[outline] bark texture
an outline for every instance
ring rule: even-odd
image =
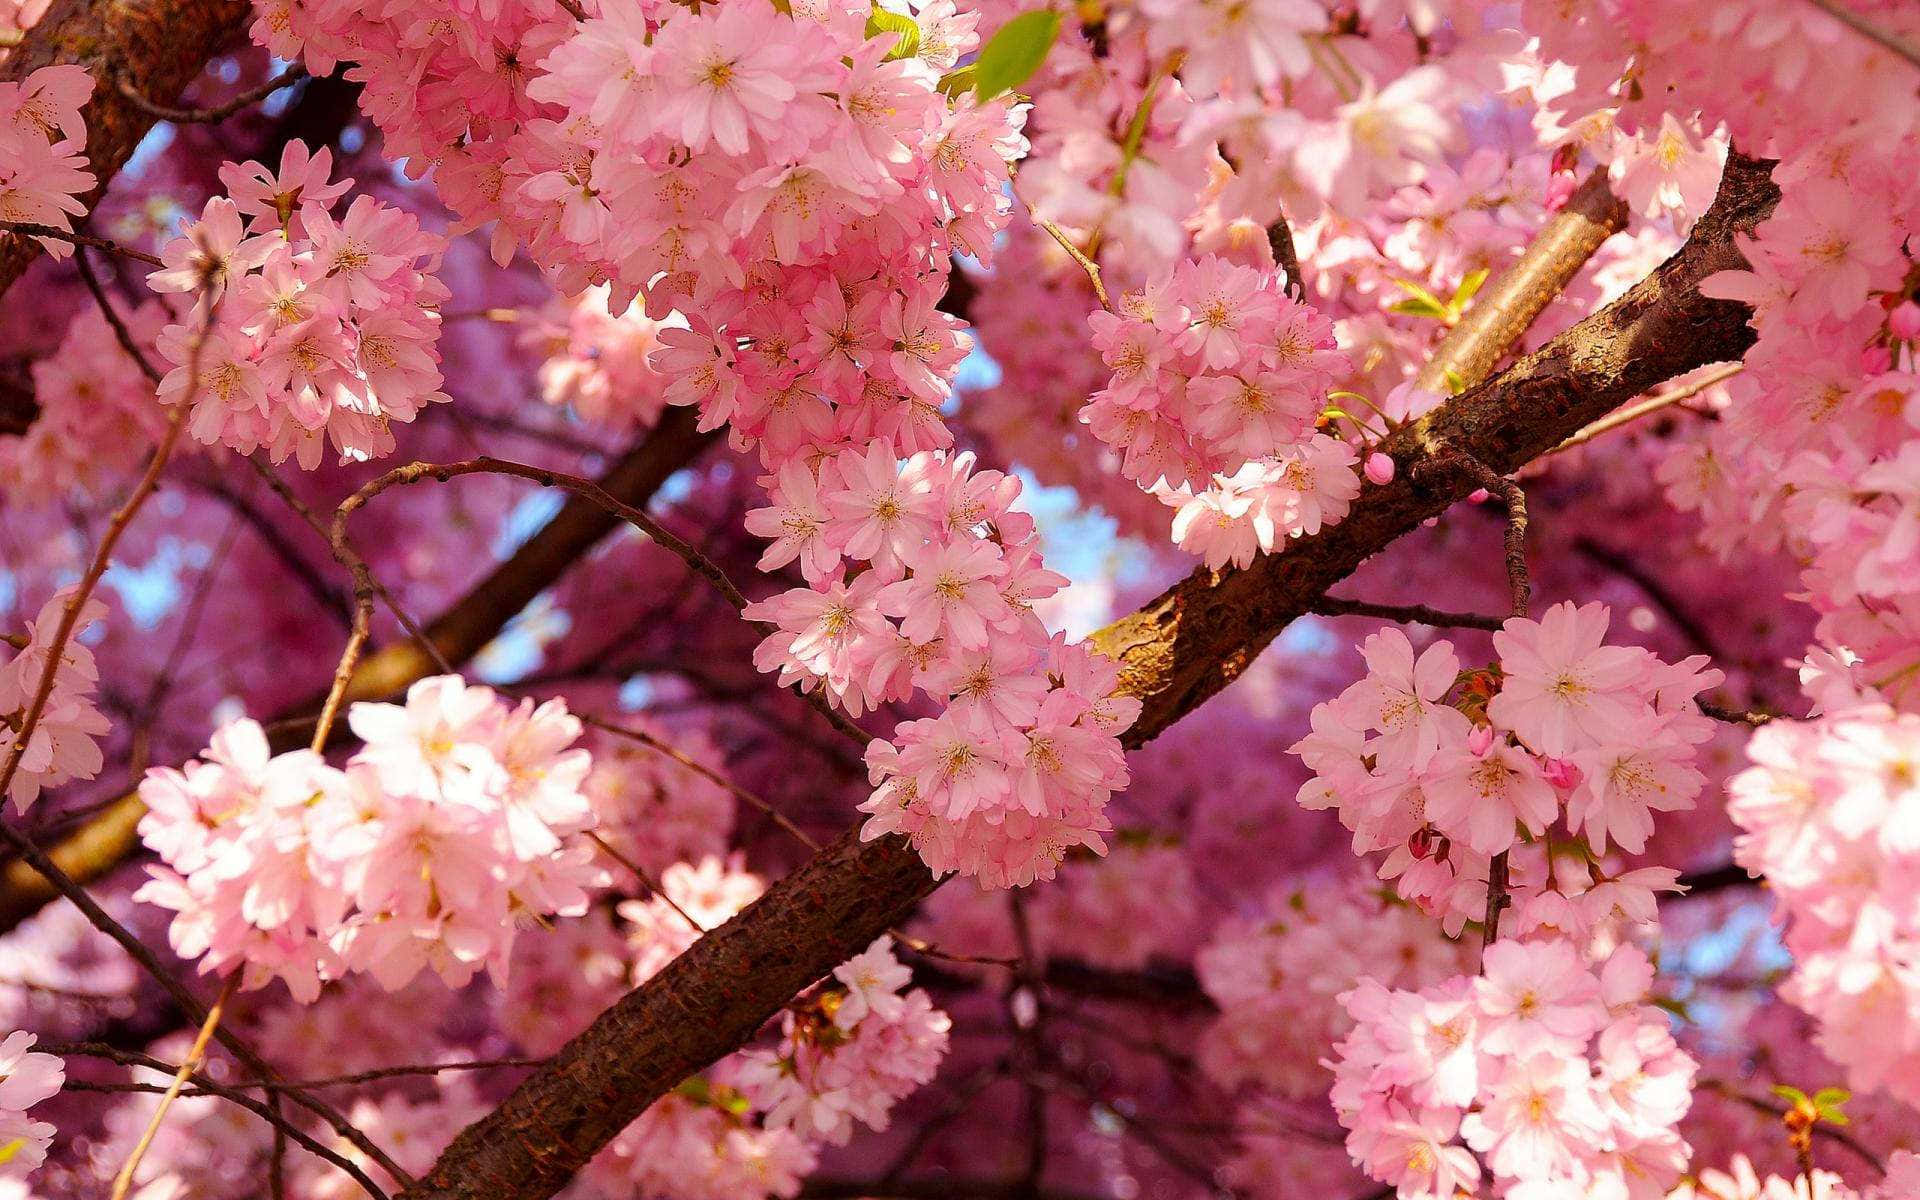
[[[83,199],[90,210],[156,120],[122,96],[114,79],[124,79],[141,95],[159,104],[172,105],[213,55],[244,33],[251,10],[245,0],[55,0],[50,10],[0,66],[0,82],[17,81],[43,66],[74,63],[87,68],[95,81],[92,95],[83,112],[87,133],[87,160],[98,183]],[[33,239],[0,233],[0,293],[11,287],[41,250]]]
[[[1744,266],[1734,238],[1766,217],[1779,197],[1764,163],[1731,154],[1718,199],[1681,251],[1632,291],[1486,384],[1464,393],[1388,442],[1398,468],[1394,482],[1364,492],[1344,522],[1241,571],[1198,571],[1143,608],[1093,635],[1096,646],[1123,662],[1123,689],[1145,701],[1143,715],[1125,741],[1138,747],[1231,682],[1275,635],[1363,561],[1477,487],[1463,472],[1414,471],[1414,464],[1466,454],[1504,475],[1648,387],[1708,363],[1739,358],[1753,342],[1743,305],[1701,297],[1697,284],[1709,274]],[[463,1131],[404,1200],[541,1200],[556,1193],[612,1137],[677,1083],[737,1048],[796,994],[903,919],[938,885],[904,840],[891,836],[863,845],[851,831],[609,1009],[517,1088],[498,1108]]]

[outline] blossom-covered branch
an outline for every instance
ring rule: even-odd
[[[1512,472],[1607,412],[1660,382],[1709,363],[1737,359],[1753,341],[1743,305],[1701,295],[1700,280],[1744,263],[1734,238],[1766,218],[1778,196],[1764,162],[1731,155],[1719,196],[1678,253],[1629,293],[1487,383],[1466,393],[1389,439],[1384,448],[1402,468],[1391,482],[1362,494],[1344,521],[1241,570],[1199,571],[1136,613],[1094,634],[1094,644],[1122,663],[1121,691],[1143,701],[1143,712],[1123,740],[1143,744],[1234,680],[1283,627],[1368,557],[1472,491],[1473,482],[1414,483],[1407,466],[1439,452],[1467,453],[1497,471]],[[609,1139],[680,1080],[742,1044],[789,998],[908,914],[938,884],[911,849],[894,836],[863,845],[850,832],[608,1010],[495,1110],[457,1137],[407,1200],[531,1200],[552,1195]]]

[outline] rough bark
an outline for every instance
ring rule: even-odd
[[[1198,571],[1143,608],[1094,635],[1096,645],[1123,662],[1122,688],[1145,701],[1142,717],[1125,741],[1137,747],[1223,688],[1290,622],[1361,562],[1474,490],[1474,481],[1457,472],[1413,472],[1414,463],[1449,454],[1468,454],[1497,472],[1510,473],[1607,411],[1663,380],[1709,363],[1739,358],[1753,342],[1742,305],[1702,297],[1696,285],[1707,275],[1744,265],[1733,237],[1764,219],[1778,198],[1765,164],[1733,155],[1717,200],[1681,251],[1635,289],[1488,383],[1465,393],[1391,439],[1386,448],[1399,466],[1393,483],[1365,491],[1343,522],[1243,571]],[[851,831],[609,1009],[517,1088],[498,1108],[460,1133],[406,1200],[536,1200],[553,1195],[614,1135],[677,1083],[738,1047],[796,994],[903,919],[938,885],[905,842],[892,836],[862,845]]]
[[[87,159],[98,183],[84,199],[90,211],[156,119],[127,100],[113,81],[122,78],[142,95],[160,104],[172,104],[213,55],[244,32],[251,10],[245,0],[58,0],[0,66],[0,82],[18,81],[37,68],[58,64],[80,64],[94,77],[93,95],[83,111],[87,132]],[[31,238],[0,233],[0,293],[11,287],[41,250]]]
[[[457,665],[479,651],[523,608],[558,579],[565,569],[617,526],[617,519],[589,501],[571,496],[555,517],[447,611],[430,623],[425,631],[446,660]],[[696,432],[693,409],[669,408],[655,428],[600,479],[603,489],[628,504],[643,506],[668,477],[688,464],[714,437]],[[78,882],[87,883],[110,871],[138,848],[136,825],[146,809],[136,794],[115,801],[49,851],[55,862]],[[344,693],[347,701],[384,698],[439,670],[437,663],[413,639],[403,639],[361,659]],[[0,873],[0,933],[11,929],[56,896],[50,884],[25,862],[15,860]],[[277,731],[270,740],[278,753],[307,744],[306,730],[296,727]],[[322,692],[292,710],[296,714],[317,712],[326,695]]]

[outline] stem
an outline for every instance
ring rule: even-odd
[[[1604,434],[1671,406],[1677,405],[1740,373],[1744,367],[1739,363],[1730,363],[1709,372],[1692,382],[1659,394],[1621,409],[1589,425],[1571,436],[1543,457],[1559,454],[1591,441]]]
[[[124,1200],[132,1184],[135,1171],[158,1133],[172,1104],[189,1078],[194,1075],[205,1056],[208,1044],[219,1025],[226,1006],[236,989],[240,974],[236,972],[229,976],[202,1023],[195,1039],[130,1154],[114,1180],[110,1200]]]
[[[1101,272],[1096,262],[1076,246],[1068,235],[1051,220],[1034,216],[1037,222],[1062,248],[1086,274],[1102,308],[1111,312],[1112,306],[1103,284]]]
[[[1902,37],[1875,24],[1837,0],[1809,0],[1813,5],[1854,31],[1916,66],[1920,66],[1920,49]]]
[[[159,267],[165,263],[157,256],[91,235],[68,231],[42,224],[27,222],[0,221],[0,230],[24,236],[49,238],[79,246],[90,247]]]
[[[120,95],[137,110],[149,116],[177,124],[190,123],[217,123],[258,102],[275,92],[300,81],[307,76],[306,68],[297,62],[271,79],[223,104],[205,108],[175,108],[159,104],[147,98],[123,75],[115,75],[116,87]]]

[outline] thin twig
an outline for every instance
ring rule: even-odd
[[[118,93],[137,110],[150,116],[177,124],[190,123],[217,123],[258,102],[275,92],[300,81],[307,76],[305,66],[296,63],[264,83],[221,105],[204,108],[177,108],[159,104],[146,97],[123,75],[116,75],[115,80]]]
[[[1507,520],[1504,544],[1512,616],[1523,619],[1528,613],[1531,589],[1526,556],[1526,537],[1529,521],[1524,490],[1513,480],[1501,475],[1471,456],[1448,453],[1436,456],[1430,470],[1460,470],[1487,491],[1500,497],[1507,510]],[[1505,850],[1493,856],[1489,864],[1488,892],[1483,921],[1482,954],[1498,940],[1501,912],[1509,905],[1508,884],[1509,857]]]
[[[636,527],[708,582],[739,611],[749,604],[745,596],[718,565],[647,513],[612,496],[592,480],[550,469],[482,455],[474,459],[444,463],[415,462],[389,471],[360,488],[336,508],[332,537],[337,553],[347,549],[346,526],[351,515],[386,490],[430,480],[444,483],[460,475],[501,474],[571,491]],[[871,736],[838,711],[817,691],[800,692],[802,699],[823,715],[835,729],[864,748]],[[772,630],[765,622],[753,622],[762,631]]]
[[[50,238],[79,246],[89,247],[149,264],[156,267],[164,267],[164,262],[157,256],[91,235],[68,231],[44,224],[0,220],[0,230],[24,236]]]
[[[167,430],[136,485],[112,516],[92,560],[66,607],[49,647],[48,662],[0,771],[0,796],[7,792],[31,737],[43,715],[79,613],[106,570],[118,540],[155,488],[183,427],[188,405],[174,405]],[[109,915],[27,835],[0,821],[0,836],[45,879],[83,912],[94,926],[114,939],[167,990],[181,1009],[193,1017],[204,1017],[205,1009],[131,932]],[[405,1185],[412,1182],[392,1158],[353,1128],[338,1111],[299,1092],[293,1098],[319,1115]],[[196,392],[203,346],[219,307],[208,304],[188,358],[188,396]],[[271,1073],[265,1062],[247,1044],[216,1024],[214,1031],[222,1043],[263,1074]]]
[[[1920,66],[1920,48],[1898,35],[1875,24],[1837,0],[1808,0],[1812,4],[1854,31],[1916,66]]]
[[[79,615],[107,568],[120,538],[158,484],[159,476],[169,461],[184,423],[186,406],[177,406],[173,411],[166,430],[138,482],[112,516],[89,565],[65,606],[46,651],[46,662],[31,699],[23,714],[0,774],[0,795],[6,795],[49,701]]]
[[[1505,538],[1505,558],[1513,617],[1526,617],[1529,608],[1530,581],[1526,558],[1526,536],[1529,520],[1524,492],[1514,480],[1500,475],[1479,461],[1466,456],[1450,455],[1437,460],[1443,465],[1450,465],[1465,472],[1487,491],[1501,498],[1508,517]]]
[[[1112,312],[1112,306],[1104,286],[1100,268],[1087,254],[1083,252],[1059,226],[1050,220],[1035,216],[1040,227],[1048,233],[1086,274],[1092,286],[1098,301],[1103,309]]]
[[[677,903],[659,882],[639,864],[615,847],[596,831],[587,829],[586,835],[599,848],[635,875],[652,893],[660,898],[690,926],[696,934],[703,935],[708,932],[707,928]]]
[[[1740,373],[1743,367],[1739,362],[1713,369],[1692,382],[1627,406],[1585,427],[1542,456],[1546,458],[1589,442],[1606,433],[1674,405],[1681,404],[1708,389]]]
[[[241,975],[236,971],[228,977],[219,994],[209,1009],[187,1054],[183,1059],[139,1138],[115,1178],[111,1189],[110,1200],[123,1200],[132,1186],[134,1174],[161,1127],[170,1108],[189,1078],[195,1074],[204,1059],[209,1041],[218,1027]]]
[[[1404,623],[1417,623],[1439,628],[1451,627],[1499,631],[1507,619],[1487,615],[1446,611],[1423,605],[1389,605],[1327,596],[1323,596],[1310,607],[1314,613],[1327,616],[1366,616]]]
[[[113,307],[87,257],[85,246],[76,246],[74,258],[76,267],[84,284],[92,296],[100,312],[111,328],[122,349],[128,354],[151,383],[158,385],[163,377],[146,356],[132,335],[130,330]]]
[[[770,803],[712,768],[643,729],[622,725],[592,713],[576,710],[575,714],[583,723],[618,737],[631,740],[671,759],[720,787],[765,815],[808,849],[818,852],[820,844]]]
[[[386,1193],[368,1176],[360,1165],[322,1143],[280,1114],[274,1106],[249,1097],[240,1086],[225,1085],[204,1075],[196,1074],[181,1095],[218,1097],[254,1113],[310,1153],[345,1172],[371,1196],[386,1200]],[[44,1047],[46,1052],[64,1057],[87,1056],[164,1073],[175,1071],[175,1065],[149,1055],[97,1042],[51,1044]],[[63,1086],[68,1091],[165,1093],[159,1084],[130,1083],[108,1083],[68,1078]]]

